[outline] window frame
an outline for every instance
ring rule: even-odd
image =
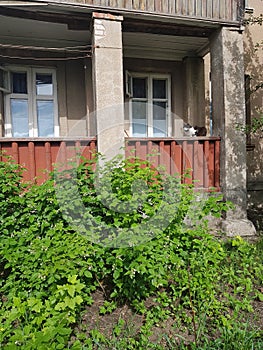
[[[3,77],[3,83],[2,87],[0,84],[0,91],[2,91],[4,93],[10,93],[10,74],[9,70],[5,67],[4,66],[0,66],[0,70],[2,71]]]
[[[146,98],[141,98],[141,100],[146,100],[147,106],[146,112],[147,122],[146,128],[147,132],[147,135],[142,137],[160,138],[165,137],[169,137],[172,135],[171,114],[171,74],[154,73],[132,72],[127,72],[125,77],[129,77],[130,94],[128,95],[126,89],[126,93],[129,97],[129,132],[132,137],[139,137],[133,135],[132,101],[136,100],[140,100],[140,98],[134,98],[132,93],[133,91],[133,78],[146,78],[147,82],[146,93],[147,94]],[[162,102],[167,101],[166,116],[166,136],[154,136],[153,133],[154,128],[153,123],[153,108],[148,109],[149,105],[153,106],[154,101]],[[163,98],[159,99],[153,97],[153,79],[161,79],[166,80],[166,84],[167,94],[166,99]]]
[[[59,123],[58,112],[57,89],[56,69],[48,67],[22,66],[11,65],[5,67],[9,74],[9,83],[10,90],[5,94],[5,98],[4,100],[6,113],[5,124],[5,137],[13,137],[13,129],[11,111],[11,100],[15,99],[19,100],[24,99],[28,101],[28,127],[29,133],[28,137],[38,137],[38,124],[37,105],[37,101],[45,100],[46,101],[53,101],[54,107],[54,135],[50,136],[45,136],[45,138],[55,137],[59,137]],[[36,82],[36,73],[41,74],[52,74],[53,95],[37,95]],[[14,72],[25,72],[27,75],[27,94],[14,93],[12,92],[11,75]]]

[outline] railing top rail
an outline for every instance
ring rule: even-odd
[[[96,141],[96,137],[79,137],[71,136],[69,137],[52,137],[48,138],[40,137],[29,137],[25,138],[5,137],[0,137],[0,143],[11,142],[61,142],[66,141],[64,142],[70,141],[74,142],[75,141]]]
[[[125,140],[128,141],[132,141],[137,142],[135,141],[147,142],[147,141],[157,142],[166,141],[164,142],[173,141],[188,141],[192,142],[197,141],[220,141],[222,137],[218,136],[210,136],[206,137],[200,136],[196,136],[198,137],[161,137],[163,138],[155,137],[126,137]]]

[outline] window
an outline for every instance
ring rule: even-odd
[[[150,75],[138,74],[129,74],[129,82],[128,86],[130,90],[128,94],[130,98],[130,115],[131,135],[135,137],[165,137],[171,135],[170,128],[170,76],[164,75],[148,74]]]
[[[6,117],[5,130],[5,136],[10,137],[48,137],[59,136],[56,88],[56,79],[55,70],[51,69],[22,67],[8,67],[9,75],[9,86],[10,91],[5,96]]]

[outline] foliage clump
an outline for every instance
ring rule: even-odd
[[[253,298],[262,299],[260,285],[262,281],[262,261],[258,261],[256,248],[238,237],[226,245],[209,233],[206,218],[209,214],[219,216],[229,207],[218,194],[206,196],[196,193],[193,186],[182,184],[181,178],[164,175],[148,164],[137,159],[124,160],[116,159],[99,171],[95,171],[94,163],[82,162],[77,168],[54,175],[41,186],[22,185],[21,168],[9,161],[0,163],[1,208],[0,215],[1,232],[0,253],[1,294],[0,307],[0,347],[4,349],[100,349],[104,348],[153,349],[173,348],[172,339],[163,337],[163,345],[150,342],[151,329],[162,321],[169,319],[188,328],[194,336],[193,346],[202,341],[201,333],[205,333],[204,324],[209,321],[209,330],[216,333],[218,329],[232,329],[232,319],[239,317],[240,311],[251,311]],[[108,340],[98,329],[84,330],[81,320],[85,311],[93,302],[93,293],[97,290],[104,291],[105,301],[100,310],[101,314],[111,313],[115,308],[125,304],[144,317],[144,321],[139,333],[135,337],[126,336],[128,343],[121,339],[124,324],[120,319],[114,329],[114,336]],[[149,298],[153,301],[150,307],[146,304]]]

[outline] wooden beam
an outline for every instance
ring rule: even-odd
[[[186,25],[168,24],[163,22],[157,21],[142,21],[134,19],[125,19],[123,23],[123,32],[138,32],[143,33],[158,34],[178,36],[204,37],[208,38],[214,30],[212,28],[192,26]]]

